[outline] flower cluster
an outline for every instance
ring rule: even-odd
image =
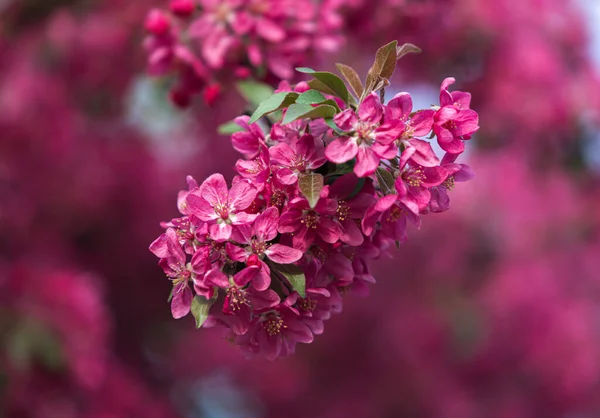
[[[456,182],[470,179],[474,175],[469,167],[455,162],[469,137],[478,129],[478,115],[470,108],[470,94],[447,89],[454,79],[447,78],[441,85],[440,105],[433,108],[413,111],[410,93],[399,93],[384,105],[382,87],[393,71],[377,72],[383,62],[394,62],[404,49],[393,42],[381,48],[364,87],[348,66],[339,67],[358,97],[351,96],[342,80],[333,74],[304,69],[316,78],[291,91],[286,85],[260,105],[252,117],[243,116],[235,120],[242,130],[232,134],[232,145],[245,157],[236,163],[237,175],[229,188],[222,174],[213,174],[200,185],[188,176],[189,189],[179,193],[178,208],[183,216],[164,224],[166,230],[149,248],[160,260],[159,264],[173,283],[171,305],[173,317],[180,318],[192,312],[199,326],[223,326],[229,330],[231,340],[250,353],[259,353],[269,359],[292,353],[297,342],[309,343],[323,331],[323,322],[341,310],[342,295],[351,290],[364,294],[375,280],[370,270],[370,262],[407,239],[407,222],[419,227],[424,213],[445,211],[449,206],[448,192]],[[431,133],[446,153],[440,161],[426,137]],[[263,117],[266,125],[255,123]],[[262,126],[271,128],[265,133]]]
[[[292,77],[294,66],[306,60],[309,53],[338,50],[343,38],[337,33],[341,23],[334,7],[319,9],[318,3],[311,0],[171,0],[169,10],[154,9],[149,12],[145,24],[148,35],[145,42],[150,74],[157,76],[175,73],[176,81],[170,92],[171,101],[182,107],[187,106],[194,95],[202,92],[206,103],[211,104],[218,96],[222,86],[233,78],[242,79],[252,77],[258,79],[288,79]]]

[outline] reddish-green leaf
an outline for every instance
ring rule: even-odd
[[[299,179],[299,188],[301,192],[308,202],[310,207],[313,209],[315,208],[319,200],[321,192],[324,186],[324,179],[322,175],[317,173],[307,173],[301,175]]]
[[[209,314],[209,310],[216,301],[218,296],[218,291],[215,291],[214,296],[210,299],[206,299],[204,296],[196,295],[192,301],[191,308],[191,312],[195,319],[196,323],[196,328],[200,328],[207,319]]]
[[[341,63],[337,63],[336,66],[338,70],[346,80],[354,92],[359,99],[363,94],[364,88],[361,81],[359,76],[353,68]]]

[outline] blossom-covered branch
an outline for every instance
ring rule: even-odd
[[[395,40],[379,49],[364,86],[352,68],[339,64],[338,68],[355,94],[351,94],[343,80],[334,74],[305,68],[297,69],[315,78],[292,87],[285,83],[270,97],[261,103],[252,116],[241,116],[235,120],[240,129],[231,136],[232,146],[244,156],[236,164],[237,173],[230,188],[222,174],[213,174],[201,184],[188,176],[188,190],[179,193],[178,206],[182,216],[163,225],[167,231],[149,246],[173,284],[171,307],[175,319],[192,313],[198,326],[227,328],[232,341],[247,351],[271,359],[292,353],[298,342],[309,343],[324,330],[324,321],[342,310],[342,296],[351,290],[364,295],[375,280],[370,271],[370,262],[382,256],[391,247],[406,241],[408,223],[420,228],[421,216],[433,212],[443,212],[449,208],[449,194],[456,182],[470,180],[474,174],[467,165],[456,163],[457,157],[464,151],[465,143],[478,128],[478,114],[470,108],[470,93],[448,90],[454,79],[446,78],[440,88],[440,104],[429,109],[414,110],[410,93],[401,92],[384,104],[385,89],[395,69],[397,59],[406,53],[418,51],[413,45],[398,46]],[[440,161],[428,139],[435,138],[445,154]]]

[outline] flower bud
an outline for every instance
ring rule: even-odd
[[[193,12],[195,8],[195,4],[194,0],[171,0],[169,8],[172,13],[177,16],[182,18],[186,18],[190,16]]]
[[[162,11],[158,9],[152,9],[149,13],[146,19],[145,23],[145,27],[147,31],[157,36],[164,35],[170,30],[171,24],[169,20],[167,15]]]

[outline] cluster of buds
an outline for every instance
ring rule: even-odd
[[[342,309],[342,296],[351,290],[364,295],[375,280],[370,271],[370,262],[406,240],[408,222],[419,228],[422,214],[445,211],[449,206],[448,193],[456,182],[468,180],[474,175],[469,167],[455,162],[470,137],[478,128],[478,114],[470,108],[470,94],[447,89],[454,80],[449,78],[442,83],[439,107],[413,111],[409,93],[399,93],[384,105],[384,88],[388,85],[398,58],[417,47],[410,45],[397,46],[395,41],[380,48],[364,85],[354,70],[340,63],[337,67],[355,95],[350,92],[342,79],[332,73],[299,68],[300,72],[311,74],[315,78],[292,87],[286,84],[259,105],[252,117],[244,116],[235,119],[240,130],[232,134],[232,146],[244,156],[236,164],[237,173],[230,188],[221,174],[213,174],[200,185],[192,178],[188,178],[189,189],[179,193],[178,206],[182,216],[163,225],[167,231],[149,246],[173,284],[171,299],[172,315],[178,319],[192,312],[198,327],[223,326],[229,330],[229,338],[247,352],[273,359],[293,352],[297,342],[309,343],[324,330],[324,321]],[[440,161],[427,138],[434,139],[446,153]]]
[[[341,23],[332,7],[319,11],[317,2],[310,0],[171,0],[169,10],[154,9],[149,12],[145,24],[148,35],[145,41],[145,47],[148,54],[149,73],[154,76],[175,75],[175,82],[170,91],[170,98],[177,106],[186,107],[194,95],[202,93],[206,102],[210,104],[218,97],[222,85],[231,81],[231,76],[238,79],[288,79],[292,77],[294,66],[306,60],[309,54],[318,51],[331,51],[339,49],[342,39],[337,33]]]

